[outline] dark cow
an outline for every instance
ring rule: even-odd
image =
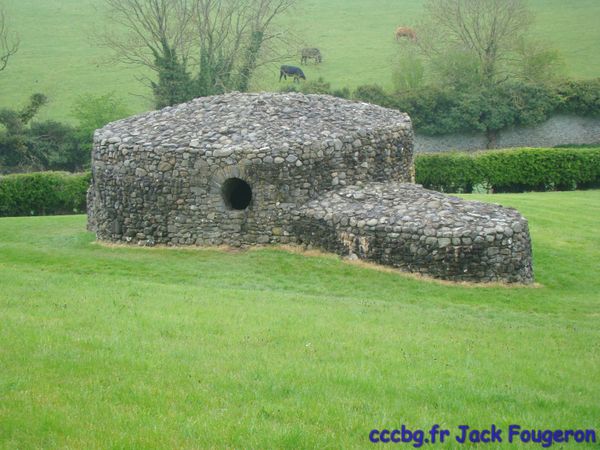
[[[301,64],[306,64],[309,58],[314,60],[316,64],[321,63],[322,61],[322,56],[320,50],[317,48],[303,48],[301,52]]]
[[[282,77],[287,81],[287,76],[294,76],[294,82],[299,82],[299,79],[306,79],[306,78],[302,70],[299,67],[283,65],[280,68],[280,74],[279,81],[281,81]]]

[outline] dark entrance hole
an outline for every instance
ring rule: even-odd
[[[238,210],[245,210],[249,205],[252,198],[252,190],[249,184],[245,181],[238,178],[228,178],[222,185],[221,192],[225,203],[228,208]]]

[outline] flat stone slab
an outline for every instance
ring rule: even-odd
[[[531,244],[527,220],[516,210],[498,205],[466,200],[425,189],[419,185],[389,182],[383,183],[371,182],[347,187],[328,192],[304,205],[295,214],[294,233],[302,244],[310,244],[341,255],[355,257],[442,279],[456,281],[533,283]]]

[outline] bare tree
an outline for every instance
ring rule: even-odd
[[[112,24],[99,37],[100,43],[114,50],[114,59],[127,64],[146,67],[156,74],[157,80],[144,77],[140,79],[152,89],[156,106],[161,107],[185,101],[190,97],[190,78],[187,70],[191,49],[193,45],[192,11],[188,0],[104,0],[108,10],[107,23]]]
[[[18,51],[20,42],[18,35],[14,32],[11,33],[7,25],[5,13],[0,4],[0,71],[4,70],[6,67],[10,58]]]
[[[418,45],[429,58],[439,57],[446,58],[451,55],[461,53],[476,60],[483,81],[487,83],[502,82],[507,78],[503,70],[514,58],[515,49],[528,30],[532,17],[523,0],[427,0],[425,6],[426,22],[421,26],[425,31],[419,34]]]
[[[294,5],[297,0],[105,0],[110,12],[110,21],[125,30],[125,34],[116,34],[110,30],[103,37],[103,42],[115,51],[118,59],[124,62],[148,67],[158,75],[158,81],[150,83],[154,91],[157,106],[176,103],[197,96],[214,94],[234,90],[247,91],[250,80],[257,67],[277,57],[273,49],[283,50],[287,34],[276,30],[274,23],[276,18]]]
[[[269,50],[286,48],[286,33],[276,30],[273,26],[274,19],[288,10],[295,4],[297,0],[194,0],[195,19],[199,49],[199,87],[205,93],[215,93],[234,89],[244,91],[248,89],[250,79],[257,67],[281,56],[282,55],[271,52],[268,57]]]
[[[188,0],[105,0],[108,10],[108,23],[115,24],[120,32],[111,27],[101,34],[100,41],[114,51],[116,59],[127,64],[142,65],[155,71],[158,69],[157,60],[175,52],[185,66],[187,62],[192,44],[192,15]]]

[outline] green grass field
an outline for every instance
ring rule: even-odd
[[[101,1],[83,0],[3,0],[12,26],[21,35],[21,48],[6,70],[0,73],[0,107],[22,105],[33,92],[46,93],[52,101],[38,116],[42,119],[72,120],[69,113],[78,95],[89,93],[101,95],[111,91],[126,100],[132,113],[150,109],[149,90],[137,81],[141,71],[107,62],[112,53],[94,43],[93,34],[104,27]],[[421,13],[421,2],[414,0],[300,0],[298,9],[281,20],[283,27],[302,37],[305,45],[321,47],[325,60],[321,66],[308,65],[305,70],[310,80],[322,76],[335,87],[354,87],[367,83],[377,83],[390,87],[396,49],[393,33],[397,25],[411,25]],[[600,77],[600,28],[596,23],[600,13],[600,3],[596,0],[531,0],[530,4],[537,17],[533,35],[550,43],[561,51],[567,62],[567,75],[578,78]],[[278,70],[276,64],[255,78],[253,90],[273,90],[278,88]]]
[[[600,276],[600,191],[465,196],[516,207],[530,220],[537,287],[476,287],[448,285],[351,265],[331,256],[309,256],[268,248],[240,252],[109,247],[98,245],[85,229],[85,216],[0,218],[0,449],[55,448],[261,448],[366,448],[371,428],[415,427],[427,429],[436,423],[454,431],[459,424],[483,427],[517,425],[534,428],[593,428],[600,432]],[[542,448],[532,445],[464,448]],[[551,448],[590,448],[560,444]]]

